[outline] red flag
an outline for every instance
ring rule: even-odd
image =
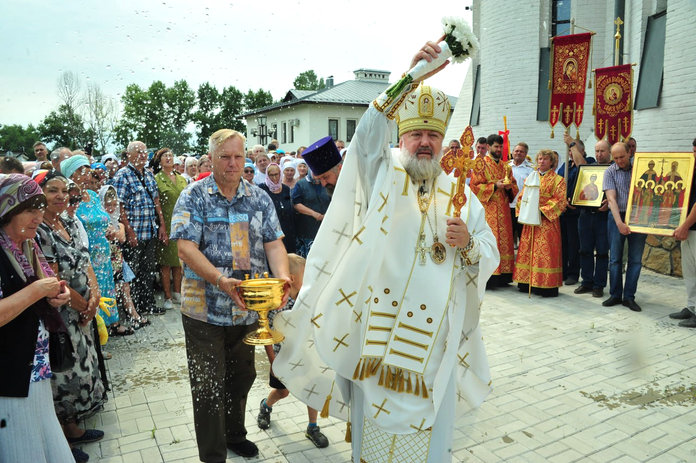
[[[559,121],[568,129],[573,122],[578,128],[582,121],[584,110],[585,89],[590,47],[591,33],[552,37],[552,54],[550,116],[549,121],[552,128],[551,136],[553,137],[553,128]]]
[[[606,138],[611,145],[622,139],[628,139],[632,131],[632,68],[630,64],[617,66],[595,69],[595,134],[598,139]]]

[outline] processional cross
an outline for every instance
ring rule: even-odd
[[[467,174],[474,164],[472,147],[474,142],[474,135],[471,126],[467,126],[459,139],[462,147],[468,147],[468,154],[464,149],[448,150],[440,162],[442,168],[448,175],[454,171],[454,176],[458,179],[456,191],[449,201],[454,207],[454,216],[459,217],[461,213],[461,208],[466,204],[465,185]]]

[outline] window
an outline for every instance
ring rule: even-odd
[[[570,35],[571,4],[571,0],[552,0],[552,36]]]
[[[350,119],[346,121],[346,141],[349,142],[351,141],[354,135],[356,129],[356,125],[357,121],[352,119]]]
[[[548,87],[550,76],[550,48],[540,48],[538,87],[537,112],[536,121],[549,121],[550,91]]]
[[[281,143],[286,143],[287,141],[287,124],[286,122],[282,122],[281,127]]]
[[[648,18],[641,61],[640,71],[635,98],[635,109],[637,110],[658,107],[659,103],[663,79],[665,34],[666,28],[666,10]]]
[[[295,125],[291,123],[290,127],[289,136],[289,143],[294,143],[295,133]]]
[[[278,135],[278,128],[277,123],[273,123],[271,127],[271,132],[270,136],[275,139]]]
[[[477,65],[476,70],[473,96],[472,101],[472,105],[470,117],[470,125],[475,126],[479,124],[480,108],[480,65]]]
[[[329,134],[335,142],[338,138],[338,120],[336,119],[329,119],[328,121],[329,127],[328,125]]]

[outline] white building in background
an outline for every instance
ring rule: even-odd
[[[556,126],[554,139],[550,138],[551,129],[548,123],[550,37],[569,33],[572,19],[576,25],[575,32],[594,31],[589,69],[611,66],[614,62],[614,21],[618,15],[623,21],[621,63],[634,63],[634,113],[633,136],[637,139],[639,151],[690,151],[696,128],[696,0],[541,0],[525,2],[506,0],[473,0],[473,28],[481,46],[479,54],[473,60],[461,91],[446,138],[458,138],[467,125],[471,123],[476,138],[503,130],[503,116],[507,117],[511,145],[520,141],[528,142],[532,154],[543,148],[551,148],[563,153],[562,124]],[[580,138],[585,141],[590,153],[596,140],[593,132],[594,118],[588,110],[580,127]],[[586,93],[585,108],[591,108],[594,100],[594,81]],[[575,136],[575,127],[571,125],[571,135]],[[594,77],[588,70],[588,79]]]
[[[355,79],[333,85],[333,78],[327,79],[327,88],[318,91],[290,90],[280,102],[243,114],[247,129],[247,148],[257,144],[267,145],[271,139],[277,139],[281,148],[287,152],[296,150],[301,146],[306,146],[330,134],[334,140],[344,140],[347,146],[352,139],[360,119],[372,101],[388,87],[390,72],[370,69],[354,70]],[[396,128],[390,141],[397,143],[397,133]],[[450,96],[450,101],[454,109],[457,98]]]

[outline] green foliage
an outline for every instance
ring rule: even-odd
[[[0,125],[0,154],[4,156],[7,151],[11,151],[18,154],[23,152],[30,159],[35,159],[32,147],[33,143],[41,139],[39,131],[30,123],[25,129],[23,126],[14,124],[15,125]]]
[[[326,86],[323,78],[319,80],[314,70],[309,70],[301,73],[297,76],[293,83],[294,88],[298,90],[320,90],[326,88]]]
[[[244,97],[244,102],[245,110],[249,111],[270,105],[274,102],[273,101],[271,93],[263,90],[262,88],[257,91],[249,90]]]
[[[187,126],[192,120],[196,97],[184,79],[176,82],[169,88],[161,81],[154,81],[146,91],[135,84],[128,85],[122,98],[123,112],[121,119],[115,129],[115,140],[124,147],[129,142],[137,139],[144,142],[150,148],[170,147],[176,153],[182,153],[190,150],[189,140],[191,135],[187,130]]]
[[[51,111],[38,126],[43,141],[47,143],[53,143],[53,148],[64,146],[74,149],[81,149],[90,141],[94,138],[94,134],[92,130],[86,128],[82,116],[74,111],[69,105],[61,104],[57,111]]]

